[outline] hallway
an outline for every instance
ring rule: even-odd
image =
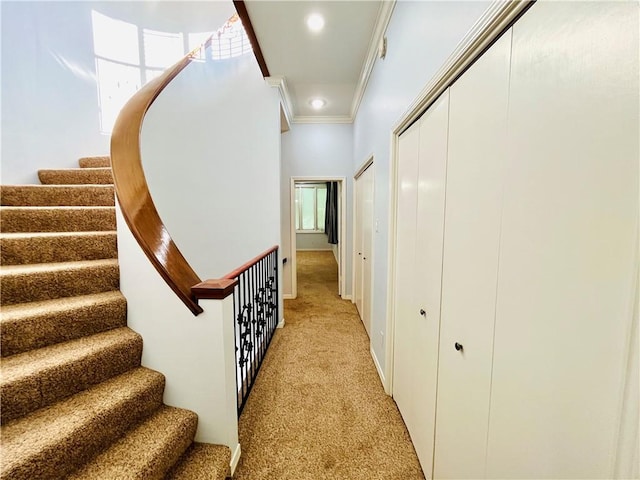
[[[337,296],[337,266],[332,252],[298,252],[298,299],[285,301],[285,327],[276,331],[262,367],[239,422],[239,431],[242,454],[239,465],[234,476],[235,480],[322,480],[326,479],[345,480],[416,480],[424,478],[404,424],[393,400],[385,394],[369,353],[369,340],[353,304]]]

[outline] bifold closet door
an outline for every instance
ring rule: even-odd
[[[625,372],[634,299],[633,275],[637,275],[639,174],[639,16],[637,2],[538,2],[514,25],[509,124],[509,174],[506,181],[495,337],[495,351],[487,465],[487,476],[493,478],[612,478]]]
[[[484,477],[491,380],[493,337],[501,214],[505,167],[505,152],[511,32],[507,32],[450,88],[449,138],[442,285],[442,300],[434,473],[435,478],[475,479]]]
[[[399,184],[397,264],[396,305],[398,306],[395,325],[394,396],[411,437],[425,475],[431,477],[433,458],[439,334],[445,186],[447,155],[447,138],[449,95],[448,90],[436,101],[401,141],[399,164]]]
[[[421,352],[411,347],[413,333],[412,328],[415,312],[413,290],[415,264],[418,163],[420,131],[418,122],[400,136],[398,150],[397,185],[396,226],[394,297],[394,354],[392,395],[410,432],[421,407],[414,400],[414,389],[416,385],[415,372],[421,363]],[[421,463],[426,453],[416,449]],[[431,472],[426,470],[424,465],[422,466],[428,479]]]

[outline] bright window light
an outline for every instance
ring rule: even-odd
[[[211,48],[211,52],[213,60],[220,60],[239,56],[251,52],[252,48],[250,42],[237,13],[227,21],[213,36]]]
[[[140,58],[138,39],[138,27],[133,24],[111,18],[95,11],[92,11],[92,18],[94,49],[95,56],[124,63],[135,65],[139,64]]]
[[[327,192],[325,183],[321,184],[306,184],[296,185],[295,190],[295,227],[298,232],[311,233],[324,233],[325,219],[326,198]]]
[[[145,29],[143,29],[144,52],[145,66],[160,68],[164,70],[182,58],[185,53],[185,47],[182,33],[174,33],[162,32]]]

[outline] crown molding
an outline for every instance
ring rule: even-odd
[[[366,59],[363,65],[352,103],[350,117],[354,120],[364,95],[374,66],[378,56],[379,45],[383,38],[390,21],[396,2],[396,0],[383,0],[381,3],[367,54]]]
[[[461,40],[453,52],[401,117],[392,129],[393,135],[399,135],[411,125],[469,66],[473,64],[500,34],[532,5],[536,0],[495,0]]]
[[[353,123],[353,118],[349,115],[322,116],[321,116],[320,115],[316,116],[295,116],[293,119],[293,123],[304,124],[346,124]]]
[[[285,77],[273,75],[265,79],[269,85],[279,90],[284,114],[289,125],[293,123],[308,124],[328,124],[332,123],[341,124],[353,123],[361,102],[378,55],[378,48],[388,26],[397,0],[383,0],[380,6],[370,42],[368,52],[360,74],[358,83],[355,90],[350,112],[348,115],[323,116],[319,115],[308,116],[294,115],[294,103],[288,89]]]
[[[337,123],[341,124],[348,123],[353,123],[353,117],[349,115],[321,116],[323,115],[303,116],[293,114],[293,103],[287,85],[285,77],[281,76],[271,76],[264,79],[268,85],[278,89],[280,96],[282,109],[288,125],[293,123],[308,124],[320,124]]]
[[[272,76],[264,78],[268,85],[274,88],[277,88],[280,96],[282,110],[284,114],[287,124],[290,125],[293,121],[293,107],[291,99],[285,78],[282,76]]]

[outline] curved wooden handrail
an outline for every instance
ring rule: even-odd
[[[237,268],[222,277],[223,279],[227,279],[231,280],[235,279],[239,276],[244,272],[274,251],[278,250],[278,244],[269,249]]]
[[[122,213],[133,235],[150,261],[168,285],[191,311],[195,316],[203,311],[192,295],[191,287],[201,282],[201,280],[178,249],[162,221],[152,200],[142,166],[140,148],[140,135],[144,118],[151,105],[163,90],[196,56],[200,50],[208,47],[211,43],[211,36],[202,46],[195,49],[162,74],[145,85],[129,100],[120,113],[116,121],[111,138],[111,160],[115,189]]]

